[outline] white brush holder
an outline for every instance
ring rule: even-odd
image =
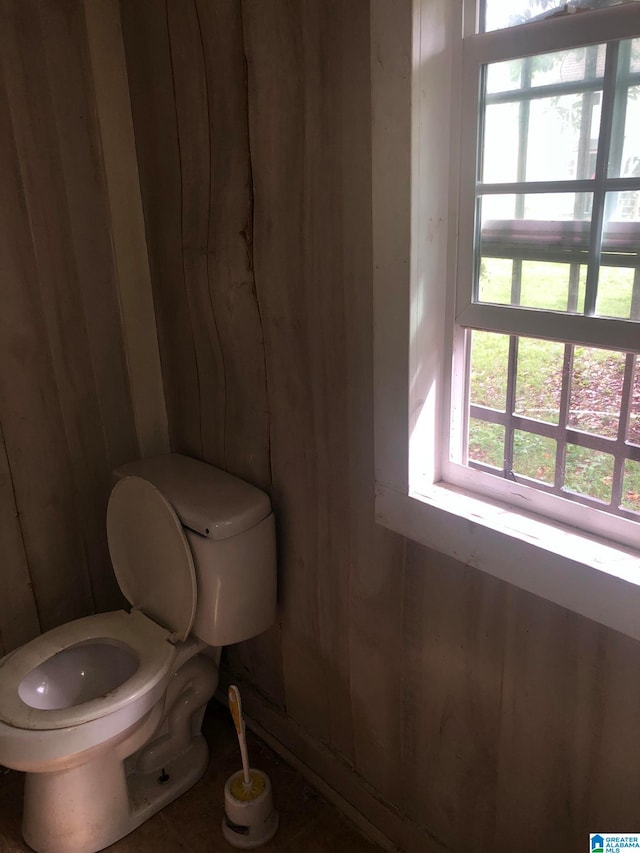
[[[267,843],[276,833],[279,821],[278,814],[274,809],[272,788],[268,776],[260,771],[251,769],[250,773],[260,776],[264,781],[264,789],[252,799],[242,800],[234,796],[231,790],[234,781],[243,778],[242,770],[234,774],[226,781],[224,793],[225,812],[222,822],[222,829],[225,839],[233,846],[240,849],[250,849]]]

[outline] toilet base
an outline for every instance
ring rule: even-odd
[[[209,758],[208,744],[201,734],[193,739],[189,750],[168,763],[163,769],[164,773],[150,772],[135,772],[127,778],[132,811],[130,827],[118,837],[128,834],[198,782],[207,769]]]
[[[38,853],[96,853],[127,835],[198,781],[208,766],[209,748],[200,731],[206,705],[215,692],[219,671],[209,658],[196,653],[198,646],[186,647],[164,696],[144,718],[93,750],[80,754],[81,761],[75,764],[70,759],[65,768],[26,773],[22,833],[27,844]]]
[[[209,755],[208,746],[202,734],[193,739],[188,750],[166,763],[163,775],[156,772],[135,772],[126,777],[122,761],[113,754],[73,769],[52,773],[26,774],[23,824],[22,831],[26,843],[37,853],[96,853],[127,835],[195,784],[207,769]]]

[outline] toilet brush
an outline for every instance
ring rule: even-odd
[[[239,689],[234,685],[230,685],[228,692],[228,704],[235,726],[241,751],[242,770],[235,773],[227,781],[225,787],[225,812],[222,823],[223,835],[230,844],[241,849],[249,849],[266,843],[272,838],[278,828],[278,815],[273,806],[273,796],[270,780],[266,774],[249,766],[244,720]]]

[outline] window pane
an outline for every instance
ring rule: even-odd
[[[577,265],[572,276],[572,267],[568,264],[536,262],[526,261],[522,263],[520,306],[559,311],[583,312],[584,304],[584,299],[586,275],[586,267]],[[574,291],[574,299],[570,298],[570,291]]]
[[[614,457],[609,454],[573,445],[567,445],[565,468],[565,489],[574,493],[591,497],[606,503],[610,503],[613,474]]]
[[[476,418],[470,418],[469,427],[468,454],[469,459],[502,470],[504,455],[504,428],[500,425],[489,423]]]
[[[518,180],[518,139],[520,115],[520,106],[516,103],[502,103],[487,106],[485,112],[481,180],[486,183],[512,182]]]
[[[624,121],[623,139],[616,139],[617,126],[615,124],[613,130],[612,148],[609,163],[609,177],[640,177],[640,85],[630,86],[624,99],[617,104],[620,116]]]
[[[481,263],[479,287],[479,299],[483,302],[501,304],[511,304],[511,290],[513,271],[513,261],[508,259],[488,258],[483,258]]]
[[[626,355],[622,353],[584,347],[575,347],[574,351],[568,424],[570,428],[610,438],[617,438]]]
[[[600,113],[601,91],[587,94],[573,94],[531,100],[527,147],[526,181],[593,179],[595,170]]]
[[[636,191],[607,192],[605,203],[605,221],[603,232],[601,255],[601,263],[596,304],[596,312],[599,316],[618,317],[640,320],[640,192]],[[637,168],[640,174],[640,157]]]
[[[480,259],[477,301],[579,313],[584,310],[586,268],[589,246],[590,222],[581,218],[588,215],[593,195],[572,193],[552,194],[541,193],[522,195],[484,195],[481,200]]]
[[[640,359],[637,355],[635,358],[635,365],[633,385],[631,393],[630,408],[626,439],[630,443],[640,446]]]
[[[631,41],[630,58],[630,72],[640,72],[640,38],[637,38]]]
[[[589,179],[594,176],[601,114],[602,88],[606,49],[604,44],[584,47],[491,64],[485,66],[484,131],[481,178],[486,183],[525,180],[547,181],[554,180]],[[536,98],[536,88],[547,87]]]
[[[603,266],[600,268],[596,306],[596,315],[605,317],[623,318],[627,319],[631,318],[632,299],[634,282],[638,274],[635,270],[622,267],[611,267]],[[640,288],[640,281],[635,287]]]
[[[532,227],[535,233],[528,235],[525,228],[524,234],[537,244],[547,246],[558,230],[554,223],[559,222],[588,221],[591,215],[592,193],[579,193],[567,192],[563,193],[499,194],[486,194],[481,197],[482,217],[482,231],[488,230],[494,221],[519,219],[532,220],[539,223],[551,222],[545,233],[542,223]],[[577,226],[563,225],[554,242],[558,245],[577,248],[586,251],[588,247],[588,223]],[[523,226],[511,226],[516,229],[515,233],[504,233],[497,236],[508,237],[509,241],[522,236]]]
[[[516,476],[520,475],[552,485],[554,481],[555,473],[556,441],[550,438],[518,430],[514,430],[513,471]]]
[[[640,192],[636,191],[621,191],[606,193],[605,212],[607,221],[604,228],[602,252],[611,254],[619,262],[630,260],[629,266],[635,266],[640,258],[640,246],[637,241],[640,236]],[[640,159],[639,161],[639,177],[640,175]]]
[[[546,54],[532,58],[532,85],[537,86],[561,83],[562,84],[587,80],[601,80],[604,76],[606,52],[606,44],[585,46]]]
[[[492,94],[514,91],[521,88],[523,84],[523,68],[528,59],[516,59],[487,64],[486,69],[486,93],[489,97]]]
[[[514,102],[487,104],[484,116],[484,131],[481,178],[483,183],[500,183],[520,180],[543,181],[590,179],[594,177],[600,116],[601,91],[584,94],[556,95],[552,97],[531,99],[522,103]],[[520,152],[521,137],[523,146]]]
[[[635,512],[640,513],[640,463],[626,459],[625,466],[623,488],[622,506],[627,509]]]
[[[483,22],[480,29],[486,31],[504,28],[520,24],[537,15],[547,7],[553,5],[543,0],[485,0]]]
[[[507,382],[509,336],[500,334],[476,331],[472,333],[471,356],[470,397],[471,404],[483,406],[501,411],[505,411]]]
[[[481,31],[486,31],[516,26],[541,16],[545,17],[564,7],[565,3],[557,2],[557,0],[484,0],[481,9]],[[636,2],[636,0],[570,0],[568,6],[590,9],[617,5],[624,2]]]
[[[518,344],[516,395],[514,411],[518,415],[536,420],[555,424],[559,423],[559,410],[562,382],[564,344],[548,341],[525,338],[520,338]]]
[[[486,92],[489,100],[491,95],[547,85],[560,84],[590,80],[600,80],[604,74],[606,47],[602,44],[527,57],[492,63],[487,66],[486,79]]]

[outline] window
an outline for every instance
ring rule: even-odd
[[[526,505],[529,509],[632,546],[640,539],[640,306],[640,38],[621,37],[640,33],[640,7],[634,7],[635,30],[629,33],[629,15],[624,9],[572,14],[562,8],[571,25],[562,27],[555,11],[550,19],[522,25],[518,40],[499,11],[508,9],[513,20],[514,4],[488,0],[479,21],[503,28],[493,32],[471,33],[463,42],[463,115],[460,178],[460,218],[451,436],[443,476],[451,482]],[[547,4],[544,0],[528,0],[513,21]],[[603,41],[602,26],[607,25],[611,34]],[[543,50],[552,41],[555,50]]]
[[[412,539],[640,639],[640,140],[640,2],[636,0],[578,0],[556,9],[550,0],[487,0],[485,5],[459,0],[373,0],[371,47],[374,294],[374,400],[377,521]]]

